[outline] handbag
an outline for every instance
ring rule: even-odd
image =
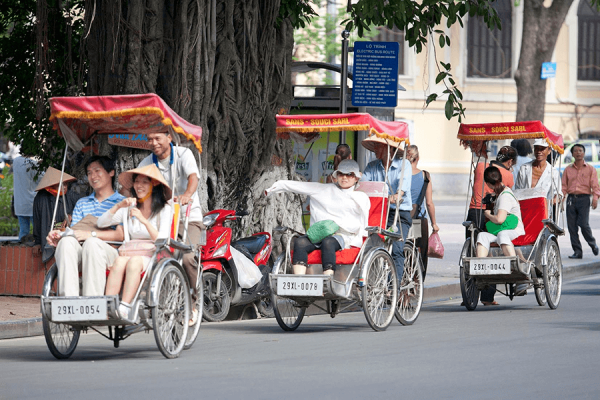
[[[339,230],[339,226],[334,221],[330,220],[325,220],[314,223],[310,226],[306,233],[310,241],[314,244],[320,243],[323,239],[334,234]]]
[[[137,240],[131,240],[122,244],[118,250],[120,256],[130,256],[128,257],[139,256],[152,257],[156,250],[156,247],[153,241],[149,240],[139,239]]]
[[[428,246],[428,257],[443,259],[444,255],[444,248],[439,234],[436,232],[429,237]]]
[[[505,220],[502,224],[497,224],[490,221],[487,222],[486,225],[487,232],[496,235],[501,231],[506,230],[513,230],[517,228],[518,222],[518,217],[513,214],[508,214]]]

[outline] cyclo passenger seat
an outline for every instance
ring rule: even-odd
[[[388,198],[388,192],[387,185],[383,182],[360,181],[355,190],[363,192],[369,196],[370,206],[368,222],[368,226],[380,226],[385,230],[387,224]],[[352,265],[356,260],[361,248],[353,247],[348,249],[343,249],[336,252],[336,264],[341,265]],[[308,264],[322,264],[320,250],[315,250],[308,255]]]
[[[521,200],[519,202],[522,220],[525,230],[525,234],[515,238],[512,242],[514,246],[523,246],[533,244],[544,227],[544,223],[542,221],[548,217],[548,207],[546,197],[534,197]],[[492,243],[492,247],[498,247],[497,243]]]

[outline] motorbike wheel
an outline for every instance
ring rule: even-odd
[[[202,280],[203,286],[203,307],[202,314],[205,320],[212,322],[219,322],[225,319],[225,318],[229,312],[231,300],[228,291],[224,282],[221,282],[221,285],[219,293],[217,293],[217,277],[215,273],[211,272],[204,272]]]
[[[262,317],[270,318],[274,318],[274,310],[271,293],[270,285],[267,284],[266,288],[267,294],[256,302],[257,308]],[[264,274],[266,274],[267,281],[268,283],[268,277],[272,270],[274,263],[272,254],[269,258],[267,266],[265,267]]]

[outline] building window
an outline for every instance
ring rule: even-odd
[[[589,0],[581,0],[579,5],[578,14],[578,80],[600,81],[600,13],[591,5]]]
[[[377,27],[378,33],[370,40],[374,41],[389,42],[399,42],[399,56],[398,75],[405,75],[404,64],[404,49],[405,43],[404,36],[404,32],[400,30],[394,26],[394,28],[390,29],[386,27]]]
[[[499,0],[491,4],[496,10],[501,21],[502,30],[495,29],[491,32],[481,17],[469,17],[467,28],[467,55],[468,59],[467,76],[481,78],[511,78],[512,74],[512,51],[511,47],[512,39],[512,9],[510,0]]]

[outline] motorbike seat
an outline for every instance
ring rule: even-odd
[[[267,237],[266,235],[253,235],[253,236],[245,238],[240,239],[231,243],[232,246],[237,249],[237,248],[242,246],[246,248],[250,253],[255,255],[261,250],[264,245],[266,241]]]

